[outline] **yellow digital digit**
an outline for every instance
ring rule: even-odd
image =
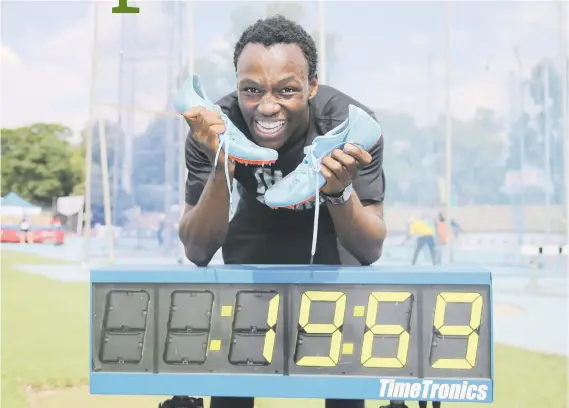
[[[369,295],[368,302],[366,320],[366,331],[363,338],[361,357],[361,363],[364,367],[375,368],[400,368],[405,366],[407,361],[410,341],[410,336],[408,329],[401,325],[377,324],[377,317],[381,310],[380,303],[387,302],[404,302],[412,296],[410,292],[374,292]],[[397,354],[395,357],[372,357],[373,353],[373,345],[374,337],[378,335],[394,335],[399,336]],[[411,302],[409,308],[411,313],[413,303]]]
[[[342,334],[340,329],[344,322],[346,306],[346,295],[342,292],[314,291],[305,291],[302,296],[298,324],[303,331],[307,334],[331,335],[331,340],[328,355],[318,356],[303,356],[295,363],[300,366],[321,367],[332,367],[338,364],[341,352]],[[311,308],[312,302],[335,302],[333,322],[328,324],[314,323],[309,322]],[[298,332],[296,347],[298,351],[300,331]]]
[[[441,292],[437,296],[434,314],[434,329],[438,331],[442,336],[467,336],[467,345],[465,358],[441,358],[432,364],[432,368],[447,369],[471,369],[475,366],[479,341],[479,336],[477,332],[481,324],[483,307],[483,299],[480,293],[467,293]],[[448,303],[471,303],[470,317],[468,325],[451,325],[445,324],[446,307]]]
[[[264,344],[263,349],[263,357],[267,360],[268,364],[272,362],[273,353],[276,336],[275,327],[277,323],[280,295],[277,293],[269,302],[268,312],[267,317],[267,323],[269,330],[265,334]]]
[[[233,320],[231,330],[231,336],[228,355],[229,363],[235,365],[262,365],[266,366],[272,363],[276,340],[276,333],[279,316],[280,294],[274,291],[239,291],[236,295],[233,310]],[[259,347],[253,348],[248,344],[252,336],[256,342],[263,341],[262,347],[258,342]],[[267,317],[260,316],[257,312],[264,309]]]

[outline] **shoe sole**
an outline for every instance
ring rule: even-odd
[[[229,154],[229,159],[238,163],[246,165],[259,165],[261,166],[268,165],[276,163],[277,160],[248,160],[230,155]]]
[[[287,206],[268,206],[272,209],[277,209],[281,208],[288,209],[293,209],[298,206],[302,205],[315,199],[316,197],[316,193],[309,198],[301,202]],[[371,150],[379,143],[382,138],[381,136],[370,148],[365,151],[369,151]],[[320,188],[319,191],[322,191],[326,184]]]

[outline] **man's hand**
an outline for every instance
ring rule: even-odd
[[[342,193],[352,182],[357,175],[358,170],[370,164],[372,160],[372,156],[366,151],[354,145],[348,143],[344,146],[344,150],[335,149],[330,156],[326,156],[322,161],[321,173],[325,178],[327,182],[322,189],[322,192],[329,195],[336,195]]]
[[[219,144],[218,135],[223,134],[226,130],[225,124],[222,119],[220,114],[215,111],[208,110],[200,106],[198,106],[183,113],[183,116],[191,129],[193,138],[200,146],[209,159],[213,162]],[[232,173],[234,169],[234,164],[229,160],[230,172]],[[220,162],[215,165],[225,162],[221,159]],[[219,156],[222,158],[224,153]]]

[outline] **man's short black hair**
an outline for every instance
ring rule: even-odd
[[[318,55],[316,46],[312,37],[298,24],[281,15],[258,20],[246,29],[236,44],[234,52],[234,65],[237,69],[237,62],[243,50],[247,44],[252,43],[263,44],[266,48],[277,44],[295,44],[299,46],[303,53],[308,63],[309,71],[308,76],[311,81],[317,74]]]

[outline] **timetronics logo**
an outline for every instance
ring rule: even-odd
[[[488,385],[484,384],[472,384],[468,381],[463,381],[459,383],[438,382],[431,380],[405,381],[400,381],[393,379],[380,379],[380,386],[379,399],[393,399],[397,400],[414,399],[418,399],[440,401],[483,401],[487,400],[488,394]]]

